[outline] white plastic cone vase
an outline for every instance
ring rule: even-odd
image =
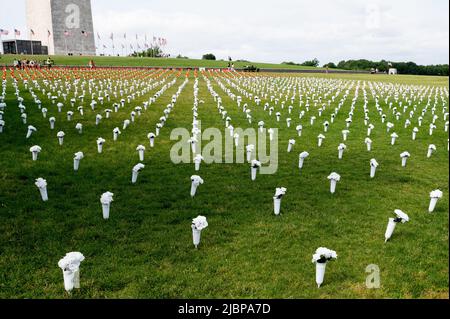
[[[288,145],[287,152],[291,152],[292,148],[292,144],[289,143]]]
[[[298,135],[300,138],[302,134],[302,130],[298,130]]]
[[[192,143],[191,141],[191,150],[193,154],[196,154],[196,143]]]
[[[74,287],[74,272],[73,272],[69,270],[63,270],[64,286],[66,291],[70,292]]]
[[[110,203],[102,203],[102,208],[103,218],[105,219],[109,219],[110,209]]]
[[[253,167],[251,167],[251,179],[252,181],[256,180],[257,168]]]
[[[327,132],[328,128],[328,126],[324,126],[324,132]],[[344,140],[345,140],[345,139],[344,138]]]
[[[35,161],[37,160],[38,156],[38,152],[32,152],[32,160]]]
[[[342,159],[343,154],[344,150],[343,149],[339,149],[341,150],[338,150],[338,159]]]
[[[433,150],[432,152],[432,149],[428,149],[427,154],[427,158],[430,158],[432,154]]]
[[[114,132],[113,135],[113,140],[116,141],[117,141],[118,135],[118,133]]]
[[[407,157],[403,157],[402,160],[402,167],[406,167]]]
[[[39,188],[40,194],[43,201],[48,201],[47,187],[46,189],[46,187],[44,188]]]
[[[103,144],[97,144],[97,147],[98,153],[102,153],[102,150]]]
[[[161,129],[157,128],[155,130],[155,135],[158,136],[159,136],[159,132],[160,130]]]
[[[80,160],[78,159],[74,159],[74,171],[78,171]]]
[[[251,159],[252,151],[248,151],[247,150],[246,155],[247,162],[251,162]]]
[[[53,131],[54,127],[54,122],[50,122],[50,129],[52,129]]]
[[[141,162],[144,161],[144,150],[140,150],[138,151],[139,155],[139,158]]]
[[[371,130],[369,127],[367,130],[367,136],[370,136],[371,134]]]
[[[327,262],[323,263],[316,262],[316,283],[319,289],[322,284],[324,280],[324,277],[326,269],[326,263]]]
[[[62,137],[58,137],[59,145],[63,145],[63,142],[64,138]]]
[[[332,194],[335,193],[336,185],[337,181],[333,179],[331,179],[330,182],[330,191]]]
[[[133,170],[132,173],[132,182],[133,184],[136,183],[137,179],[139,173],[138,172]]]
[[[193,243],[195,247],[196,248],[197,248],[200,242],[201,236],[201,230],[198,230],[194,227],[192,227]]]
[[[73,280],[74,288],[79,289],[80,287],[80,271],[79,269],[75,271],[74,272],[74,276]]]
[[[347,139],[347,134],[343,134],[343,141],[346,141]]]
[[[27,139],[31,136],[32,132],[33,131],[29,130],[28,129],[26,137]],[[2,129],[3,131],[3,128]]]
[[[433,212],[437,203],[438,199],[437,197],[433,198],[430,198],[429,208],[428,209],[429,213]]]
[[[271,142],[273,139],[273,133],[271,133],[273,132],[269,133],[269,138]]]
[[[367,147],[367,151],[371,151],[371,143],[366,143]]]
[[[396,138],[391,138],[391,145],[394,145],[395,143]]]
[[[262,134],[264,127],[262,126],[260,126],[259,129]]]
[[[387,242],[391,237],[396,226],[396,221],[395,223],[394,218],[389,218],[389,219],[385,234],[385,242]]]
[[[195,166],[195,171],[199,171],[200,167],[200,163],[202,163],[200,161],[196,161],[194,162]]]
[[[154,147],[154,138],[151,138],[150,141],[150,147]]]
[[[239,138],[234,138],[235,146],[236,147],[238,147],[239,143]]]
[[[196,193],[196,191],[197,187],[199,186],[193,183],[191,183],[191,188],[190,193],[191,197],[194,197]]]
[[[275,215],[279,215],[280,213],[280,211],[281,199],[276,197],[273,197],[274,201],[274,213]]]
[[[370,177],[373,178],[375,177],[376,169],[376,167],[375,166],[371,166],[370,171]]]
[[[416,132],[413,132],[412,135],[412,140],[416,140]]]
[[[318,146],[320,147],[322,144],[322,139],[318,139]]]
[[[304,159],[305,158],[299,158],[299,162],[298,167],[301,169],[303,167]]]

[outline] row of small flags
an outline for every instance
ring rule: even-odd
[[[158,45],[163,46],[167,45],[167,39],[165,38],[153,36],[153,44],[160,44]],[[109,37],[113,42],[114,39],[114,33],[111,33]],[[147,35],[145,35],[144,38],[146,47],[148,47],[147,42]],[[97,31],[97,36],[98,40],[101,40],[101,37],[99,33]],[[123,39],[127,40],[127,35],[125,32],[123,35]],[[138,34],[135,35],[137,41],[139,39]],[[139,45],[138,46],[139,48]]]
[[[163,46],[167,45],[167,39],[165,38],[153,36],[153,44],[160,44],[158,45]],[[4,29],[0,29],[0,35],[9,35],[9,31]],[[15,36],[20,36],[21,34],[20,30],[14,28],[14,32]],[[87,37],[90,33],[81,29],[81,34]],[[67,36],[71,36],[71,34],[68,30],[64,31],[64,36],[69,37]],[[147,48],[149,47],[147,43],[147,35],[145,35],[145,47]],[[114,39],[114,35],[112,32],[109,38],[113,41]],[[35,33],[34,30],[30,28],[30,32],[34,37]],[[101,40],[101,36],[98,32],[97,35],[98,40]],[[125,32],[123,35],[123,39],[127,39],[127,35]],[[46,30],[49,32],[47,34],[50,38],[51,34],[50,30]],[[136,40],[140,39],[139,38],[137,33],[136,36]],[[137,47],[140,48],[138,43]]]

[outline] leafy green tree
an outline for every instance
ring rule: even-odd
[[[216,60],[216,58],[214,54],[210,53],[206,54],[205,53],[202,57],[203,60]]]

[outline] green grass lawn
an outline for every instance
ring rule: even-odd
[[[87,66],[89,61],[92,59],[97,66],[123,66],[123,65],[136,67],[143,66],[168,67],[194,67],[221,68],[226,68],[228,65],[228,61],[218,61],[195,59],[161,58],[147,58],[100,56],[51,56],[56,65],[82,65]],[[235,68],[242,68],[249,64],[259,68],[276,69],[283,69],[306,70],[317,69],[322,70],[325,68],[320,68],[282,64],[265,63],[255,62],[232,62],[235,64]],[[16,55],[3,55],[0,59],[0,65],[12,65],[14,59],[18,58],[22,59],[26,58],[30,59],[45,60],[48,56]]]
[[[40,91],[34,89],[49,112],[45,120],[20,80],[19,87],[28,118],[27,124],[22,124],[14,87],[8,74],[6,92],[5,127],[0,140],[0,298],[448,298],[449,277],[448,212],[448,155],[441,100],[437,101],[437,128],[432,136],[427,135],[432,113],[427,112],[416,141],[411,141],[411,131],[417,120],[406,130],[403,126],[405,116],[397,122],[381,97],[380,102],[399,137],[395,146],[390,146],[390,138],[376,111],[368,81],[446,88],[445,102],[448,110],[448,78],[426,77],[340,75],[302,76],[305,86],[315,86],[314,79],[330,78],[321,90],[338,84],[334,80],[355,81],[347,99],[327,133],[323,146],[317,147],[317,135],[323,132],[322,124],[337,106],[345,91],[319,117],[313,104],[306,116],[299,120],[298,94],[294,104],[291,128],[286,128],[287,106],[283,109],[280,122],[263,110],[264,100],[258,107],[220,78],[234,94],[241,95],[252,110],[253,124],[249,125],[243,113],[209,75],[215,91],[219,94],[235,128],[257,127],[257,122],[263,120],[267,127],[279,127],[279,147],[278,170],[274,175],[258,175],[256,181],[250,181],[250,164],[202,164],[199,172],[194,172],[194,164],[173,164],[168,154],[175,141],[169,140],[172,129],[182,126],[191,131],[194,77],[191,71],[188,83],[180,95],[153,148],[149,147],[147,136],[154,128],[171,98],[185,79],[183,75],[124,131],[121,124],[136,106],[141,105],[160,89],[160,84],[95,126],[95,115],[120,99],[112,97],[112,101],[91,111],[88,91],[84,103],[85,114],[82,118],[75,108],[73,120],[67,122],[65,112],[72,108],[67,101],[61,114]],[[81,265],[81,288],[69,294],[64,291],[62,272],[57,263],[68,251],[81,251],[86,258]],[[224,131],[224,123],[203,78],[199,75],[199,117],[203,128],[216,127]],[[323,286],[318,290],[315,281],[315,267],[311,260],[313,252],[321,246],[336,250],[339,258],[328,265]],[[360,87],[344,158],[338,161],[337,151],[358,80]],[[365,82],[371,121],[374,125],[372,152],[366,150],[362,90]],[[384,234],[388,219],[398,207],[410,216],[410,222],[398,225],[390,241],[384,244]],[[191,220],[198,215],[206,216],[210,225],[203,232],[199,249],[194,249],[192,242]],[[128,79],[130,87],[134,79],[157,77],[156,71],[112,72],[101,77]],[[381,289],[367,289],[365,268],[370,264],[378,265],[381,272]],[[146,145],[144,165],[136,184],[131,184],[131,168],[140,161],[135,147],[140,144]],[[110,220],[103,220],[99,197],[105,191],[114,192]],[[276,186],[288,188],[282,201],[280,217],[273,214],[273,197]],[[34,182],[37,177],[46,178],[48,185],[49,202],[42,202]],[[190,175],[199,174],[205,181],[193,199],[189,196]],[[433,214],[428,213],[429,192],[438,188],[444,192]],[[335,194],[330,194],[328,176],[333,170],[342,175]],[[73,172],[73,153],[83,151],[85,155],[78,172]],[[300,175],[298,167],[298,154],[306,149],[310,154]],[[374,179],[369,178],[369,160],[375,157],[380,164]],[[33,145],[40,145],[42,150],[37,161],[33,163],[29,149]],[[404,169],[399,154],[406,150],[412,154]],[[102,154],[98,154],[96,140],[99,136],[106,139]],[[433,142],[438,149],[430,159],[426,158],[427,147]],[[28,123],[38,128],[29,140],[25,140]],[[66,133],[63,147],[58,144],[56,134],[60,129]],[[280,86],[298,77],[282,75],[277,81]],[[122,131],[118,141],[113,142],[112,131],[117,125]],[[289,138],[297,139],[293,152],[286,153]],[[124,59],[119,62],[134,66],[140,59]],[[48,120],[50,116],[56,117],[55,130],[50,130]],[[78,134],[74,127],[77,122],[83,123],[83,134]],[[302,137],[298,137],[295,128],[300,123],[304,126]],[[108,64],[108,58],[97,58],[97,64]],[[317,115],[316,123],[310,127],[308,118]],[[426,103],[426,97],[418,108],[417,114]],[[267,78],[274,75],[247,75]],[[171,72],[166,83],[176,76]]]

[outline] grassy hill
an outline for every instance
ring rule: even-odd
[[[99,56],[51,56],[57,65],[88,65],[89,60],[93,59],[97,66],[147,66],[170,67],[197,67],[220,68],[224,68],[228,66],[228,61],[218,61],[195,59],[161,58],[146,58],[124,57],[115,57],[107,56],[103,57]],[[253,65],[259,68],[276,69],[286,69],[301,70],[322,69],[324,68],[319,68],[299,66],[295,66],[283,64],[277,64],[254,62],[234,62],[236,68],[242,68],[247,65]],[[47,56],[13,55],[3,55],[0,59],[0,65],[11,64],[16,57],[22,59],[24,58],[42,60],[46,59]]]

